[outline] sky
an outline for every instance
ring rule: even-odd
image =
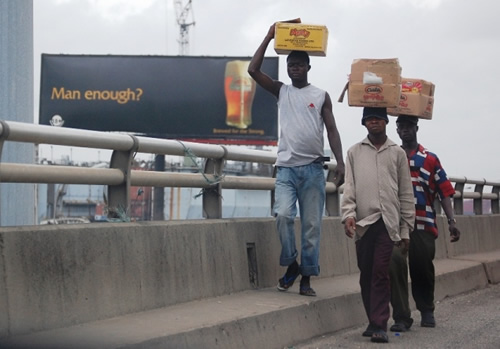
[[[436,85],[433,120],[421,120],[419,124],[418,141],[437,155],[449,176],[500,181],[500,160],[496,152],[499,142],[500,117],[497,104],[500,73],[500,31],[496,26],[497,17],[500,12],[500,2],[491,0],[265,0],[242,1],[226,0],[192,0],[192,7],[187,17],[187,22],[194,21],[188,32],[189,43],[186,54],[196,56],[252,56],[273,23],[277,21],[300,17],[303,23],[325,25],[329,32],[327,57],[312,57],[309,82],[327,91],[331,96],[335,118],[342,140],[344,156],[350,146],[364,138],[367,132],[360,122],[363,108],[349,106],[336,101],[346,83],[352,61],[359,58],[398,58],[402,69],[402,76],[427,80]],[[41,54],[179,55],[179,27],[176,20],[175,0],[34,0],[35,111],[38,107]],[[285,65],[286,56],[279,55],[279,80],[289,83]],[[387,126],[389,138],[400,144],[393,116]],[[75,161],[84,161],[89,154],[79,149],[71,149],[71,155]],[[41,151],[41,157],[54,157],[54,149],[45,147]],[[277,57],[271,44],[265,55],[271,57]],[[99,152],[100,160],[108,156],[105,152]]]

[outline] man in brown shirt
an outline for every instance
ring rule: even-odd
[[[409,232],[413,229],[415,214],[413,191],[409,168],[404,150],[386,136],[386,124],[389,122],[385,108],[364,108],[362,122],[368,131],[368,137],[351,147],[347,153],[345,183],[342,204],[342,221],[345,226],[345,234],[351,238],[355,237],[358,267],[360,271],[360,282],[362,298],[369,324],[363,335],[370,336],[372,342],[388,342],[387,325],[390,314],[389,304],[390,298],[389,267],[394,243],[409,243]]]

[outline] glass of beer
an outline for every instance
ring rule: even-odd
[[[225,72],[225,94],[227,105],[226,125],[235,127],[241,129],[245,129],[252,124],[252,108],[253,100],[255,95],[256,83],[248,73],[248,66],[250,61],[235,60],[227,62]]]

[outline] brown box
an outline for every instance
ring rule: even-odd
[[[434,95],[435,85],[432,83],[424,80],[418,79],[402,78],[402,90],[398,107],[388,109],[388,114],[395,116],[402,114],[416,116],[425,119],[432,119],[434,100]]]
[[[358,59],[354,60],[351,66],[351,73],[347,84],[338,101],[342,103],[345,92],[348,92],[348,102],[349,106],[371,107],[384,107],[389,108],[398,106],[401,92],[401,69],[398,59]]]
[[[294,50],[307,52],[313,56],[326,56],[328,36],[328,30],[326,26],[320,25],[315,25],[299,23],[293,23],[277,22],[275,29],[274,50],[279,54],[288,54]]]

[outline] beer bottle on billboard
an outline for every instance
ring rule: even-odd
[[[227,105],[226,125],[242,129],[245,129],[252,124],[252,106],[256,88],[256,83],[247,72],[250,61],[235,60],[227,62],[225,72],[225,94]]]

